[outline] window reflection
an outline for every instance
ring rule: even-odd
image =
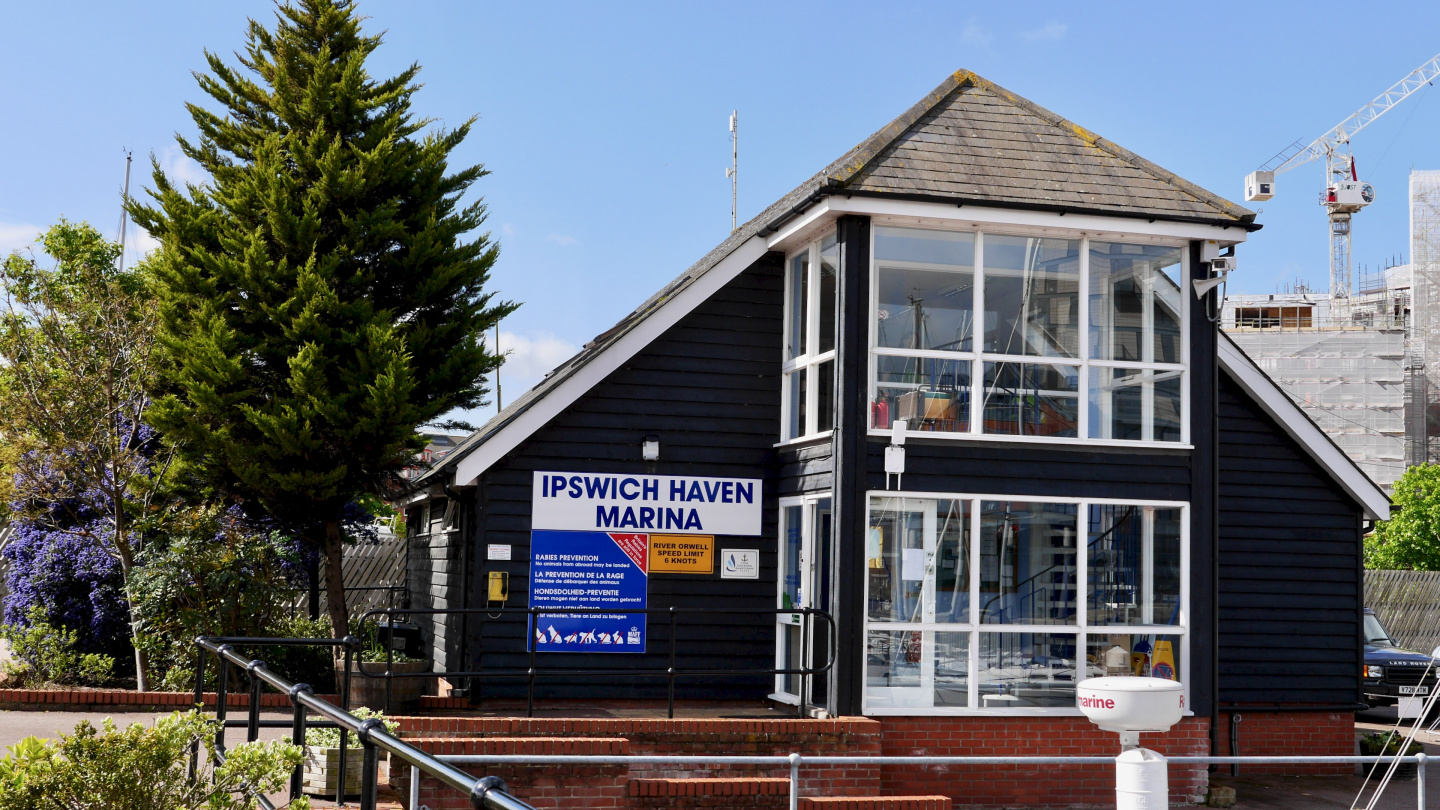
[[[875,243],[878,291],[878,308],[875,318],[875,345],[886,348],[917,349],[960,352],[972,350],[974,279],[974,240],[972,234],[889,228],[876,228]]]
[[[1030,707],[1073,707],[1075,702],[1076,671],[1075,667],[1076,637],[1072,634],[1044,633],[980,633],[979,698],[981,707],[999,709]]]
[[[984,367],[985,392],[982,407],[984,432],[990,434],[1073,437],[1078,435],[1079,417],[1079,367],[1031,363],[985,362]]]
[[[1074,624],[1077,612],[1077,507],[1072,504],[1002,501],[982,501],[980,518],[980,622],[994,624]]]
[[[1092,505],[1088,507],[1087,525],[1088,621],[1090,625],[1173,625],[1179,623],[1181,553],[1180,510],[1126,505]]]
[[[983,245],[985,317],[983,351],[997,354],[1057,357],[1079,357],[1079,240],[1052,239],[985,234]]]
[[[1091,241],[1089,255],[1090,356],[1095,359],[1117,361],[1182,363],[1181,341],[1182,305],[1181,285],[1182,248],[1174,247],[1098,242]]]
[[[907,420],[907,430],[933,432],[967,432],[970,424],[971,360],[962,358],[907,357],[891,355],[877,355],[876,359],[876,393],[872,408],[872,425],[879,429],[888,429],[896,419]]]

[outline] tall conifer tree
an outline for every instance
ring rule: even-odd
[[[416,430],[454,409],[484,404],[485,378],[501,361],[483,343],[484,332],[515,307],[483,290],[499,250],[487,234],[472,236],[486,219],[483,204],[461,205],[463,192],[486,173],[481,165],[450,171],[448,157],[467,135],[472,121],[444,131],[410,112],[419,66],[414,64],[391,79],[372,80],[365,63],[382,39],[364,34],[352,0],[294,0],[279,7],[273,32],[252,19],[238,69],[207,51],[209,74],[196,73],[201,88],[221,109],[186,105],[199,131],[198,142],[176,137],[183,152],[210,173],[208,183],[178,187],[153,159],[153,205],[131,203],[131,213],[163,246],[155,263],[165,384],[148,419],[179,444],[189,464],[222,491],[249,500],[308,536],[325,553],[327,609],[337,637],[349,631],[341,581],[342,508],[359,493],[382,491],[421,446]]]

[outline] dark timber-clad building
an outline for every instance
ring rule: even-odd
[[[1361,666],[1362,534],[1389,511],[1386,496],[1216,327],[1217,292],[1194,287],[1258,225],[1253,214],[978,76],[964,71],[770,207],[517,400],[417,480],[409,513],[411,605],[418,608],[612,608],[611,626],[503,613],[426,620],[437,670],[522,670],[533,645],[543,670],[617,668],[664,672],[671,654],[670,619],[652,611],[677,607],[676,666],[747,673],[680,679],[679,697],[808,704],[814,713],[882,718],[892,752],[1003,753],[1024,747],[1003,730],[1049,722],[1059,735],[1089,733],[1074,703],[1076,681],[1111,673],[1179,679],[1194,715],[1172,731],[1198,751],[1228,748],[1229,715],[1246,712],[1245,729],[1283,722],[1331,736],[1305,753],[1348,753]],[[663,677],[549,676],[538,682],[538,700],[664,699]],[[907,735],[919,715],[988,734],[944,751]],[[457,681],[474,703],[525,697],[523,681]],[[817,666],[834,653],[834,667],[814,679],[753,671]],[[834,650],[823,620],[781,611],[820,609],[835,623]]]

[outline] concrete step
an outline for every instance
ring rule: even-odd
[[[952,810],[952,800],[948,796],[930,796],[851,797],[834,797],[800,798],[799,803],[800,810]]]
[[[704,778],[632,778],[628,785],[633,808],[788,808],[789,781],[785,778],[755,777],[708,777]]]

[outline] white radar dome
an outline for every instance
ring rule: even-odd
[[[1101,729],[1118,732],[1164,732],[1180,721],[1186,708],[1184,688],[1181,683],[1163,678],[1126,676],[1112,676],[1087,679],[1077,685],[1077,705],[1084,714]]]

